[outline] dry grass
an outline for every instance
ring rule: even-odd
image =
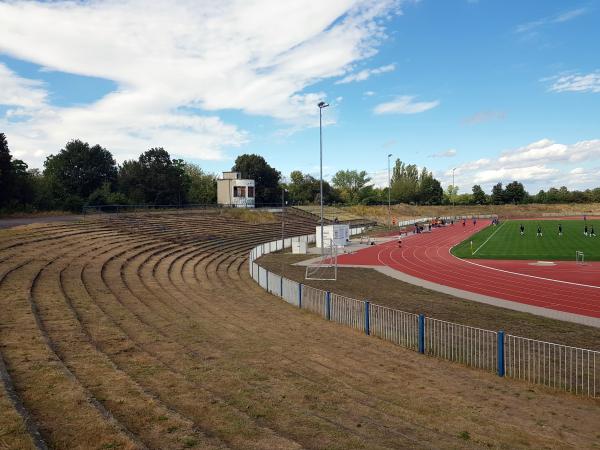
[[[496,214],[503,218],[518,217],[528,217],[550,213],[570,214],[575,213],[600,213],[600,203],[593,203],[589,204],[558,204],[554,205],[538,204],[514,205],[474,205],[470,206],[456,205],[453,209],[452,205],[436,206],[419,206],[404,204],[392,205],[391,214],[399,220],[405,220],[418,217],[429,217],[459,215],[486,214]],[[388,206],[368,206],[358,205],[345,208],[353,214],[383,223],[388,223]]]
[[[219,214],[224,217],[252,224],[257,224],[276,223],[280,220],[272,213],[265,211],[248,208],[233,208],[231,209],[222,209]]]
[[[254,242],[272,240],[281,230],[268,224],[258,226],[221,217],[164,215],[138,220],[134,226],[127,220],[37,227],[28,234],[6,235],[0,232],[0,345],[17,393],[51,448],[235,448],[239,449],[318,448],[565,448],[592,448],[598,440],[599,403],[507,380],[420,355],[331,323],[294,308],[263,292],[248,276],[245,254]],[[9,448],[19,447],[18,437],[3,438]]]

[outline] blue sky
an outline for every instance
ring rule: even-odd
[[[294,170],[318,174],[318,101],[324,99],[332,105],[324,111],[324,169],[327,178],[340,169],[367,170],[379,186],[387,181],[387,155],[430,168],[447,186],[453,168],[462,193],[478,182],[487,189],[496,182],[522,181],[531,192],[554,185],[581,188],[600,186],[600,28],[600,1],[391,0],[278,2],[274,0],[211,4],[182,1],[145,3],[140,1],[79,3],[0,3],[0,130],[6,133],[14,155],[39,168],[48,154],[57,152],[72,137],[107,146],[119,162],[134,157],[151,146],[162,146],[172,153],[215,173],[230,168],[237,154],[258,152],[285,175]]]

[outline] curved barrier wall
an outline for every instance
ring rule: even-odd
[[[362,331],[366,334],[384,339],[420,353],[452,361],[509,377],[547,386],[585,396],[600,398],[600,352],[506,334],[502,331],[487,330],[439,320],[374,304],[367,300],[358,300],[308,286],[267,271],[255,261],[263,255],[291,247],[293,242],[315,243],[315,235],[311,234],[264,243],[253,248],[249,255],[249,271],[251,276],[262,288],[296,307],[308,310],[324,318]],[[355,227],[350,230],[350,236],[362,233],[365,227]],[[432,219],[422,218],[398,224],[404,226]],[[493,216],[487,215],[476,218],[489,218]]]

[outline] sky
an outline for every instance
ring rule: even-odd
[[[452,183],[452,168],[460,193],[470,192],[474,183],[488,191],[498,182],[521,181],[531,194],[554,185],[578,189],[600,187],[600,17],[600,0],[379,0],[283,1],[279,0],[163,1],[0,1],[0,132],[5,133],[14,156],[39,169],[47,156],[59,152],[69,140],[77,138],[109,149],[119,163],[154,147],[164,147],[175,158],[183,158],[214,174],[231,168],[238,154],[258,153],[287,177],[293,169],[319,176],[319,101],[331,105],[323,110],[323,169],[326,180],[342,169],[366,170],[376,186],[386,186],[388,157],[430,169],[445,187]]]

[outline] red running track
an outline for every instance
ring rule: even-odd
[[[460,223],[442,228],[436,228],[430,233],[417,234],[403,239],[401,249],[395,240],[348,254],[338,256],[338,265],[384,265],[409,275],[435,283],[488,296],[540,307],[596,318],[600,318],[600,263],[589,263],[584,266],[577,266],[574,262],[558,261],[555,266],[545,267],[530,265],[536,261],[488,260],[465,260],[457,258],[450,254],[450,248],[489,224],[489,221],[479,221],[475,226],[469,221],[465,227]]]

